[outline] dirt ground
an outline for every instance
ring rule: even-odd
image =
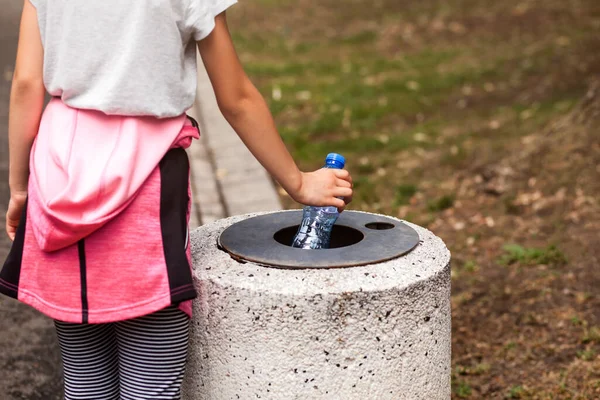
[[[520,141],[498,162],[476,165],[455,177],[458,193],[454,206],[445,211],[429,227],[446,240],[454,254],[453,305],[453,340],[454,396],[462,398],[600,399],[600,308],[598,264],[600,259],[600,212],[598,201],[600,194],[600,144],[598,126],[600,122],[600,87],[593,83],[585,97],[572,113],[551,123],[547,128]],[[524,256],[517,251],[500,252],[506,242],[523,244],[547,250],[541,258]],[[560,254],[547,247],[550,242],[563,250]],[[516,194],[503,200],[500,194],[508,191]]]

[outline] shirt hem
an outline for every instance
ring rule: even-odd
[[[115,308],[99,310],[87,310],[88,319],[88,323],[106,323],[122,321],[150,314],[172,305],[171,294],[169,294],[131,305]],[[30,306],[53,319],[69,323],[82,323],[82,309],[66,309],[47,302],[38,296],[20,288],[18,294],[18,300]],[[180,304],[188,300],[191,300],[197,296],[193,290],[186,296],[179,295]],[[191,318],[191,312],[188,307],[179,307]]]
[[[195,41],[201,41],[212,33],[215,27],[215,17],[234,5],[239,1],[236,0],[223,0],[215,6],[211,8],[210,13],[206,17],[206,25],[203,29],[196,32],[193,36]]]

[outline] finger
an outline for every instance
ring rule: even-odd
[[[7,224],[6,229],[6,231],[11,241],[13,241],[15,237],[16,233],[15,228]]]
[[[8,231],[9,230],[15,232],[16,230],[19,225],[19,220],[9,219],[7,218],[6,226]]]
[[[350,188],[352,187],[352,184],[348,181],[340,179],[337,179],[336,181],[336,185],[339,187],[343,187]]]
[[[350,175],[348,171],[344,169],[332,169],[332,172],[333,170],[336,177],[344,180],[348,180],[348,178]]]
[[[343,203],[344,204],[337,207],[339,213],[343,212],[344,211],[346,207],[346,203],[344,199]]]
[[[345,205],[345,201],[342,199],[337,198],[333,198],[331,203],[333,204],[331,205],[338,208],[338,210],[343,209],[344,209]]]
[[[337,187],[334,191],[334,196],[337,197],[351,197],[353,193],[351,188]]]

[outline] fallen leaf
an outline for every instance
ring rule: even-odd
[[[414,81],[411,81],[407,82],[406,86],[409,90],[413,91],[417,91],[420,89],[420,85],[418,82]]]
[[[272,90],[272,96],[273,100],[278,101],[280,101],[282,97],[282,92],[280,88],[278,87],[274,87]]]
[[[420,132],[418,132],[414,134],[413,139],[417,142],[425,142],[429,141],[429,137],[424,133]]]
[[[448,25],[448,29],[453,33],[461,35],[467,32],[467,28],[462,24],[457,22],[452,22]]]
[[[298,100],[305,101],[310,99],[311,97],[311,92],[307,90],[303,90],[305,91],[300,91],[296,93],[296,97]]]
[[[377,136],[377,138],[381,143],[386,144],[389,142],[389,136],[384,134],[381,134]]]

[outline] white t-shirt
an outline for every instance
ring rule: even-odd
[[[50,95],[61,98],[68,105],[75,108],[98,110],[110,115],[143,115],[164,118],[182,115],[192,104],[195,97],[197,81],[196,42],[208,36],[215,26],[214,17],[238,1],[236,0],[30,0],[37,10],[44,52],[44,84]]]

